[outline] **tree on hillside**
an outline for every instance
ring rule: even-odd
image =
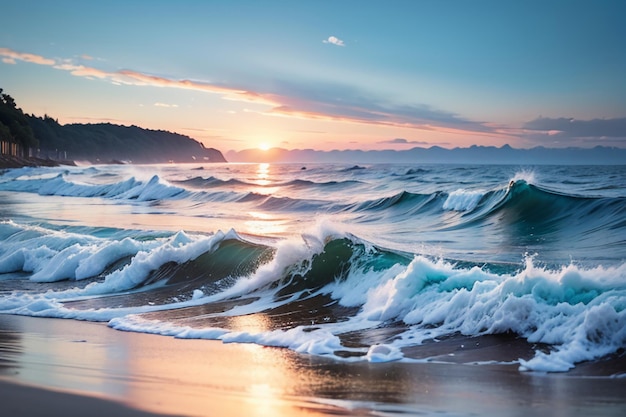
[[[3,89],[0,88],[0,124],[4,125],[8,129],[10,134],[8,138],[9,141],[22,145],[25,149],[31,147],[36,147],[38,143],[29,124],[28,119],[21,109],[17,107],[15,101],[10,95],[3,93]],[[3,141],[4,139],[5,131],[2,136]]]
[[[12,139],[12,135],[10,130],[5,124],[0,121],[0,139],[10,141],[8,140]]]

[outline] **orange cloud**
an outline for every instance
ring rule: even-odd
[[[512,136],[504,131],[479,131],[475,130],[441,126],[434,125],[430,123],[421,123],[399,118],[393,113],[374,112],[370,113],[380,118],[369,118],[334,115],[327,113],[296,110],[288,106],[278,106],[262,114],[274,116],[294,117],[311,120],[319,120],[337,122],[361,124],[402,128],[460,135],[474,135],[495,137]]]
[[[3,62],[13,64],[17,61],[21,61],[33,63],[41,65],[47,65],[51,66],[56,63],[54,60],[43,57],[39,55],[34,54],[17,52],[7,48],[0,48],[0,55],[3,56]]]
[[[154,105],[156,107],[173,108],[177,108],[180,106],[177,104],[171,104],[159,102],[155,102]]]
[[[0,48],[0,54],[4,63],[15,64],[17,60],[36,64],[51,66],[56,69],[70,72],[74,76],[90,78],[106,79],[116,83],[131,85],[175,88],[193,90],[224,95],[226,99],[275,105],[274,101],[266,99],[261,94],[240,89],[220,86],[208,83],[189,80],[177,80],[130,70],[108,71],[82,65],[76,65],[64,60],[56,60],[33,54],[17,52],[7,48]]]
[[[486,123],[469,121],[454,114],[436,110],[425,106],[388,107],[376,104],[375,100],[368,100],[360,98],[351,101],[349,95],[347,100],[339,104],[334,98],[326,100],[323,91],[312,93],[288,89],[281,94],[271,93],[264,93],[204,82],[185,79],[180,80],[129,70],[108,71],[82,65],[77,65],[67,60],[56,60],[33,54],[17,52],[7,48],[0,48],[0,56],[5,63],[14,64],[18,61],[50,66],[59,70],[67,71],[73,75],[79,77],[107,80],[115,84],[158,87],[191,90],[221,95],[223,99],[264,105],[271,108],[266,111],[254,111],[260,114],[304,119],[405,128],[461,135],[476,135],[498,137],[513,136],[513,132]],[[328,41],[337,45],[341,42],[338,38],[336,42]]]
[[[53,66],[55,67],[53,68],[70,72],[74,76],[91,78],[106,79],[110,79],[114,81],[119,81],[114,79],[114,73],[104,71],[90,67],[86,67],[82,65],[78,65],[68,64],[64,64],[58,64]]]

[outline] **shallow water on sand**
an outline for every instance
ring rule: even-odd
[[[116,332],[101,324],[0,315],[0,378],[68,391],[102,396],[145,410],[168,414],[196,416],[227,416],[250,415],[258,416],[331,415],[518,415],[533,412],[567,415],[622,415],[625,405],[623,395],[626,379],[581,377],[570,374],[519,373],[512,365],[479,366],[438,363],[410,363],[394,362],[378,364],[363,362],[338,362],[329,358],[299,355],[291,351],[246,344],[222,344],[217,342],[175,339],[134,333]]]

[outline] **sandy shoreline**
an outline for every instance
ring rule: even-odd
[[[339,362],[318,357],[299,355],[287,350],[200,340],[180,340],[167,337],[114,331],[101,323],[94,323],[0,315],[0,398],[4,410],[15,410],[11,415],[54,416],[91,415],[146,416],[150,413],[191,416],[230,416],[253,415],[286,416],[337,415],[369,415],[373,412],[414,415],[521,415],[525,414],[622,416],[626,410],[626,378],[599,378],[566,374],[519,373],[516,365],[468,365],[429,363],[393,363],[379,364]]]
[[[57,416],[92,416],[141,417],[160,416],[162,415],[148,412],[106,399],[93,396],[89,396],[19,384],[12,381],[0,379],[0,401],[4,414],[11,416],[46,417]]]

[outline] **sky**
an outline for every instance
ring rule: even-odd
[[[0,86],[26,113],[51,116],[63,124],[106,122],[181,133],[222,151],[272,147],[291,149],[404,149],[435,146],[448,148],[473,146],[554,147],[591,147],[600,145],[626,148],[626,2],[621,0],[568,1],[361,0],[319,1],[166,1],[110,0],[105,2],[21,0],[3,3],[0,30]]]

